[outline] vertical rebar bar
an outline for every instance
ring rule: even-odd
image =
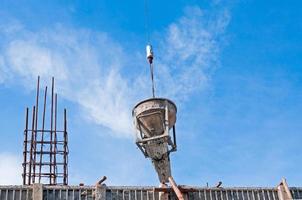
[[[53,184],[53,180],[52,182],[53,176],[52,167],[53,163],[52,159],[53,155],[53,108],[54,92],[54,77],[52,77],[52,81],[51,96],[51,120],[50,124],[51,128],[50,133],[50,163],[49,167],[50,173],[50,185]]]
[[[40,76],[38,76],[37,86],[36,101],[36,119],[35,128],[37,131],[38,117],[38,112],[39,98],[40,83]]]
[[[40,81],[40,77],[38,76],[36,96],[36,101],[35,118],[35,126],[33,131],[34,135],[34,140],[33,145],[34,143],[34,147],[33,164],[34,162],[33,167],[33,183],[35,183],[36,175],[36,158],[37,154],[36,150],[37,146],[37,132],[38,118],[38,114],[39,98],[39,93],[40,87],[39,89]]]
[[[26,183],[27,166],[27,154],[28,132],[28,117],[29,109],[27,106],[26,111],[25,123],[24,138],[24,144],[23,161],[23,185],[27,184]]]
[[[29,168],[29,172],[28,185],[32,184],[31,183],[31,178],[34,179],[34,177],[32,177],[32,164],[35,164],[31,161],[33,161],[33,148],[34,132],[35,120],[35,106],[33,106],[33,110],[32,123],[31,138],[30,147],[30,153]]]
[[[64,164],[63,166],[64,170],[63,168],[64,173],[63,171],[64,176],[63,179],[63,183],[64,185],[68,185],[68,171],[67,156],[68,152],[67,145],[68,141],[67,134],[67,112],[65,107],[64,112],[64,134],[63,132],[64,136],[64,155],[63,160]]]
[[[47,87],[46,85],[45,90],[44,96],[43,109],[42,122],[41,139],[40,153],[39,166],[39,183],[41,183],[41,177],[42,165],[43,155],[44,138],[45,121],[46,108],[47,94]]]
[[[57,170],[57,165],[56,161],[57,155],[57,94],[55,94],[55,102],[54,104],[55,108],[54,113],[55,111],[54,116],[54,163],[53,167],[54,175],[54,184],[57,184],[57,179],[56,181],[57,177],[56,178]]]

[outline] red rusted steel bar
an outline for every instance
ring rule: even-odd
[[[54,101],[53,103],[54,97],[54,77],[52,77],[52,81],[51,98],[51,117],[50,121],[51,120],[50,124],[51,128],[50,137],[50,163],[53,163],[53,142],[52,144],[53,140],[53,107]],[[49,168],[50,174],[50,182],[48,183],[53,184],[53,180],[51,179],[53,179],[52,172],[53,174],[52,170],[52,166],[50,164]]]
[[[98,181],[97,181],[96,185],[100,185],[106,180],[108,179],[106,178],[108,177],[104,176]]]
[[[34,147],[33,163],[35,163],[36,163],[36,154],[37,142],[36,144],[37,138],[37,133],[36,129],[37,131],[38,119],[38,114],[39,98],[40,82],[40,77],[38,76],[36,96],[36,101],[35,118],[35,128],[33,132],[34,134],[34,140],[33,145],[34,143],[33,149]],[[34,164],[33,167],[33,183],[35,183],[36,175],[36,165]]]
[[[55,94],[55,100],[54,105],[55,103],[54,107],[55,105],[54,112],[54,163],[53,167],[54,177],[54,184],[57,184],[56,174],[57,170],[56,162],[57,156],[57,133],[56,135],[57,127],[57,94]]]
[[[68,151],[67,146],[68,142],[67,131],[67,112],[65,108],[64,111],[64,151],[63,149],[64,153],[63,160],[64,164],[63,168],[64,174],[63,183],[64,185],[68,185],[68,168],[67,157]]]
[[[29,109],[27,106],[26,111],[25,123],[24,138],[24,144],[23,161],[23,185],[27,184],[26,183],[27,166],[26,161],[27,163],[27,147],[28,143],[27,145],[28,139],[28,117]]]
[[[38,154],[48,154],[51,152],[49,151],[44,151],[44,149],[42,152],[40,151],[35,152]],[[57,154],[59,154],[63,155],[64,151],[62,150],[63,151],[58,151],[57,149]],[[29,151],[26,152],[29,153]],[[41,161],[37,162],[38,163]]]
[[[37,86],[36,99],[36,113],[35,111],[36,114],[35,129],[37,129],[38,121],[38,112],[39,98],[40,83],[40,76],[38,76]]]
[[[35,129],[37,129],[38,121],[38,112],[39,98],[40,83],[40,76],[38,76],[37,86],[36,101],[36,116]]]
[[[49,130],[45,130],[44,128],[44,133],[49,133],[52,131]],[[57,133],[62,133],[65,131],[61,130],[57,130]],[[35,130],[38,132],[42,132],[42,130],[38,129],[39,130]],[[32,131],[32,129],[28,129],[28,131]],[[41,142],[39,140],[38,139],[37,143]],[[44,144],[46,144],[47,142],[47,141],[45,141]],[[49,142],[48,140],[48,142],[48,144]],[[53,132],[54,132],[54,131],[53,130]],[[63,141],[62,142],[63,144]],[[53,141],[53,143],[54,143],[54,142]],[[58,143],[59,143],[59,142],[58,141]]]
[[[43,162],[40,164],[45,165],[55,165],[53,163],[51,164],[48,162]],[[57,162],[56,166],[57,165],[62,165],[63,167],[64,163],[62,162]],[[41,163],[36,162],[38,163],[32,163],[38,165]]]
[[[42,124],[41,141],[40,152],[41,152],[44,152],[43,151],[43,147],[44,137],[45,121],[46,108],[47,94],[47,85],[45,88],[44,98],[43,107]],[[40,165],[39,168],[39,183],[41,183],[41,177],[42,165]],[[40,156],[39,162],[42,163],[43,158],[42,153],[41,153]]]
[[[33,178],[32,175],[32,169],[33,153],[33,143],[34,137],[34,133],[33,129],[34,131],[35,119],[35,106],[33,106],[33,111],[32,115],[33,113],[32,120],[32,129],[31,134],[30,149],[30,153],[29,168],[29,172],[28,185],[32,184],[31,183],[31,178]]]

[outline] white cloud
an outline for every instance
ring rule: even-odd
[[[9,72],[11,80],[20,80],[21,84],[30,89],[34,89],[36,76],[40,75],[42,81],[48,82],[53,75],[56,79],[57,90],[60,96],[79,104],[87,117],[96,123],[109,128],[119,136],[128,136],[132,135],[130,112],[131,103],[130,99],[134,93],[129,88],[126,79],[121,76],[121,62],[123,62],[123,57],[122,48],[111,40],[106,34],[82,30],[67,29],[57,25],[54,30],[45,30],[38,32],[32,33],[25,30],[19,32],[14,39],[8,42],[4,49],[3,54],[5,66],[3,69]],[[116,117],[120,117],[116,124]]]
[[[22,182],[21,171],[22,173],[21,158],[13,154],[7,153],[0,153],[0,161],[1,159],[0,166],[0,185],[3,184],[11,184],[9,185],[21,184]]]
[[[1,49],[0,56],[0,82],[10,83],[20,79],[20,84],[30,89],[34,88],[36,76],[40,75],[42,80],[49,80],[51,76],[55,76],[59,95],[78,104],[84,112],[83,116],[98,124],[108,128],[117,136],[132,136],[131,108],[142,96],[149,96],[150,92],[148,86],[149,74],[142,75],[142,69],[138,69],[131,75],[125,75],[123,71],[141,59],[137,56],[128,57],[129,52],[125,51],[122,46],[116,42],[105,33],[81,29],[66,28],[60,25],[35,32],[28,31],[18,22],[17,25],[11,25],[12,27],[1,25],[0,36],[6,40]],[[208,72],[218,63],[219,44],[218,40],[227,24],[229,19],[227,13],[225,13],[210,17],[198,7],[191,7],[186,9],[184,16],[171,25],[161,35],[163,39],[160,42],[155,64],[156,83],[158,94],[176,100],[183,100],[202,88],[208,83]],[[136,51],[131,55],[140,55]]]
[[[198,7],[189,7],[185,9],[185,15],[169,26],[161,46],[161,58],[158,65],[159,71],[157,76],[161,84],[163,89],[159,88],[162,93],[177,99],[182,100],[187,98],[194,93],[206,87],[210,74],[217,65],[219,61],[220,40],[225,29],[229,21],[229,15],[227,11],[211,16],[204,12]]]

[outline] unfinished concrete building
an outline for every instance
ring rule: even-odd
[[[108,186],[101,184],[94,186],[50,186],[39,184],[34,184],[30,186],[0,186],[0,199],[3,200],[79,200],[158,200],[163,199],[162,193],[167,194],[166,198],[171,200],[178,199],[174,192],[169,188],[164,189],[155,187],[127,186]],[[288,187],[284,179],[277,187],[266,188],[246,187],[225,188],[223,187],[200,187],[196,186],[192,187],[186,186],[178,186],[183,194],[184,199],[191,200],[283,200],[302,199],[302,188]]]
[[[285,200],[302,199],[302,188],[292,187],[288,187],[285,178],[275,187],[222,187],[221,183],[213,187],[205,187],[177,185],[173,178],[171,170],[170,153],[177,151],[176,136],[176,130],[175,126],[177,109],[175,104],[171,100],[164,98],[156,98],[155,93],[153,77],[153,53],[151,45],[147,45],[147,56],[150,66],[152,85],[152,93],[153,97],[139,102],[134,108],[132,114],[134,121],[134,125],[137,131],[137,137],[136,144],[142,152],[145,157],[150,159],[156,170],[160,184],[160,187],[132,186],[108,186],[104,184],[106,177],[99,181],[93,186],[85,186],[81,184],[78,186],[72,186],[68,185],[68,148],[67,125],[66,109],[64,109],[63,123],[63,128],[58,130],[57,123],[57,94],[54,93],[54,77],[52,80],[50,117],[49,128],[45,127],[46,104],[47,98],[47,87],[45,87],[44,96],[42,118],[39,117],[39,96],[40,86],[38,77],[36,103],[33,107],[31,121],[29,119],[29,108],[26,109],[26,117],[24,135],[23,185],[17,186],[0,186],[0,200],[172,200],[176,199],[183,200]]]

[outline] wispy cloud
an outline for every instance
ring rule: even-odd
[[[21,164],[21,158],[13,154],[7,153],[0,153],[0,161],[1,159],[0,166],[0,184],[12,184],[10,185],[16,184],[20,184],[21,180],[21,174],[15,172],[21,172],[22,168],[20,162]]]
[[[207,86],[211,74],[219,62],[219,52],[222,45],[220,41],[229,22],[230,18],[229,14],[226,10],[213,16],[197,7],[186,7],[184,16],[179,19],[168,27],[164,38],[161,42],[160,50],[160,57],[157,76],[159,79],[160,83],[163,87],[159,89],[162,93],[178,100],[183,100],[187,98],[195,92],[198,92]]]
[[[111,39],[106,34],[84,30],[76,30],[58,25],[50,30],[42,30],[39,32],[32,32],[22,29],[16,32],[14,38],[9,41],[3,48],[3,56],[1,68],[7,76],[2,78],[9,85],[13,80],[30,89],[34,89],[34,81],[39,74],[43,81],[49,80],[51,76],[55,76],[57,83],[57,89],[61,96],[80,105],[86,116],[90,119],[99,124],[112,129],[114,133],[125,135],[131,135],[131,124],[129,108],[132,101],[133,92],[128,86],[128,81],[121,74],[122,63],[125,63],[122,51],[122,47]],[[116,116],[119,116],[120,121],[116,124]]]
[[[131,107],[143,96],[148,96],[149,90],[145,83],[150,81],[148,75],[138,76],[143,73],[139,69],[132,75],[124,75],[123,69],[130,67],[130,63],[136,62],[141,58],[134,56],[130,59],[126,54],[124,47],[104,32],[97,32],[85,29],[77,29],[65,27],[61,25],[33,32],[18,23],[15,25],[0,25],[0,35],[6,41],[1,44],[0,61],[0,83],[11,84],[17,81],[26,88],[33,89],[35,79],[39,74],[42,80],[49,80],[51,75],[56,77],[58,90],[61,96],[80,105],[86,117],[97,124],[111,129],[113,134],[120,136],[132,136]],[[229,20],[229,16],[227,12],[220,13],[216,16],[210,16],[198,7],[190,7],[185,10],[184,16],[168,26],[167,30],[160,32],[161,39],[157,46],[159,50],[155,63],[156,67],[155,72],[158,85],[157,89],[159,95],[182,101],[203,88],[207,83],[209,77],[208,73],[217,65],[220,45],[219,40]],[[132,55],[139,55],[135,51]]]

